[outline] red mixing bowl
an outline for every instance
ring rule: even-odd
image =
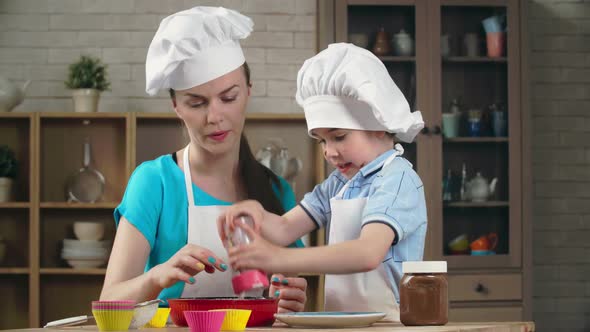
[[[225,297],[212,297],[210,298],[190,298],[168,299],[168,302],[171,309],[170,316],[175,325],[183,327],[188,326],[183,311],[204,311],[216,309],[244,309],[252,311],[246,327],[271,326],[275,320],[274,315],[277,311],[278,305],[278,299],[252,298],[247,297],[243,299]]]

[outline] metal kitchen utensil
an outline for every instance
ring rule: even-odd
[[[301,170],[303,166],[302,162],[299,158],[290,156],[287,148],[283,139],[277,138],[272,138],[268,140],[268,144],[256,153],[256,159],[263,165],[270,169],[277,175],[282,177],[288,181],[292,181]]]
[[[82,316],[71,317],[54,321],[48,323],[43,327],[45,328],[56,327],[60,327],[71,326],[81,324],[95,318],[92,316],[84,315]]]
[[[43,328],[57,327],[61,327],[77,325],[84,323],[90,320],[94,320],[93,315],[83,315],[81,316],[71,317],[49,322]],[[135,309],[136,309],[151,305],[155,303],[162,303],[163,301],[159,299],[153,299],[155,300],[150,300],[139,303],[134,305],[134,318],[135,316]]]
[[[84,156],[83,167],[76,173],[70,177],[67,188],[67,195],[68,201],[82,202],[89,203],[93,203],[100,199],[103,194],[105,181],[104,177],[100,172],[95,169],[90,167],[91,159],[91,146],[88,138],[86,138],[84,145]]]

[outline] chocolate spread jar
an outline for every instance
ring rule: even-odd
[[[403,324],[407,326],[434,325],[445,325],[448,321],[448,294],[447,265],[446,261],[408,261],[402,263],[402,270],[404,274],[400,282],[400,319]]]

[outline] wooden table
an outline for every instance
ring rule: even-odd
[[[303,328],[292,328],[282,324],[276,324],[272,327],[256,328],[249,328],[245,331],[300,332],[334,332],[355,331],[378,332],[419,332],[423,331],[434,332],[533,332],[535,328],[534,322],[479,322],[477,323],[449,323],[443,326],[411,327],[407,327],[397,323],[376,323],[370,327],[358,328],[319,329]],[[67,332],[85,332],[98,331],[97,327],[88,325],[75,327],[52,328],[42,329],[44,328],[27,329],[9,330],[7,331],[30,332],[56,332],[60,331]],[[148,332],[189,332],[188,328],[183,328],[172,326],[166,328],[152,329],[129,330],[129,331]]]

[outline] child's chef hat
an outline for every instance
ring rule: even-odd
[[[253,24],[251,19],[235,11],[220,7],[210,7],[200,6],[173,14],[163,19],[149,47],[146,62],[146,92],[151,95],[155,95],[159,90],[171,88],[177,90],[187,89],[207,82],[235,70],[246,61],[239,43],[240,39],[246,38],[252,30]]]
[[[394,132],[397,138],[405,142],[411,142],[424,125],[420,111],[411,112],[407,100],[392,79],[383,63],[372,53],[362,48],[346,43],[330,44],[326,49],[306,61],[298,72],[296,100],[304,109],[309,134],[314,128],[336,128]]]

